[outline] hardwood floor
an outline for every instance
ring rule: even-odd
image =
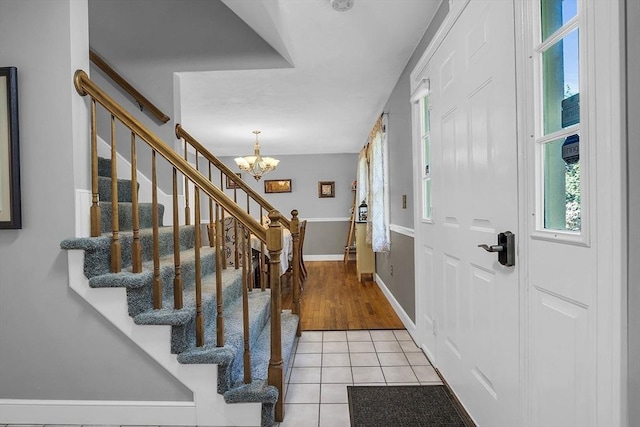
[[[359,283],[357,277],[355,262],[351,261],[345,265],[342,261],[328,261],[310,262],[306,261],[308,276],[301,297],[301,327],[303,331],[318,330],[396,329],[404,329],[404,326],[380,289],[375,282],[370,281]],[[283,290],[283,308],[287,309],[291,307],[292,296],[290,286],[285,286]]]

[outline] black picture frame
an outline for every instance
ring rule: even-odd
[[[0,229],[22,229],[21,206],[20,177],[19,137],[18,118],[18,90],[17,67],[0,67]]]
[[[319,181],[318,184],[318,197],[321,198],[331,198],[335,197],[335,181]]]

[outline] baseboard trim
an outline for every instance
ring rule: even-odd
[[[344,254],[327,254],[325,255],[304,255],[304,260],[307,261],[342,261],[344,258]]]
[[[460,417],[461,417],[465,427],[478,427],[475,423],[450,386],[444,377],[441,373],[438,368],[434,367],[435,372],[436,372],[443,384],[447,393]]]
[[[179,402],[171,401],[163,402],[131,401],[92,401],[0,399],[0,424],[103,424],[107,422],[111,425],[164,425],[168,424],[179,425],[196,425],[197,420],[195,404],[191,402]]]
[[[416,326],[396,299],[384,283],[378,274],[375,274],[375,281],[378,286],[385,296],[400,319],[404,325],[406,329],[416,342],[418,342],[415,336],[416,332]]]
[[[308,223],[315,222],[341,222],[350,221],[350,217],[334,217],[330,218],[304,218],[306,219]]]

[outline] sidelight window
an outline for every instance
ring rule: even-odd
[[[538,104],[539,108],[536,141],[538,156],[541,163],[539,181],[542,195],[540,216],[542,229],[572,232],[580,232],[582,212],[581,193],[582,172],[580,167],[584,157],[581,147],[580,80],[580,42],[578,0],[541,0],[539,9],[540,37],[534,50],[538,64],[539,76]]]
[[[423,219],[430,220],[432,215],[431,194],[431,168],[430,137],[430,116],[429,95],[427,94],[420,99],[420,114],[421,118],[420,133],[420,137],[422,154],[421,158],[422,164],[422,200],[423,204],[422,209],[422,213]]]

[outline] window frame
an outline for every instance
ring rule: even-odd
[[[531,2],[533,39],[531,41],[531,57],[533,69],[534,94],[534,122],[532,139],[534,145],[535,167],[535,193],[534,212],[535,222],[531,235],[534,239],[557,241],[588,247],[590,233],[589,220],[590,206],[588,189],[590,156],[588,111],[590,82],[587,70],[588,54],[585,25],[585,5],[583,0],[577,0],[577,14],[548,36],[547,40],[542,40],[542,31],[541,0]],[[577,231],[545,228],[545,171],[544,152],[546,144],[574,134],[580,135],[580,207],[581,229]],[[578,65],[580,104],[580,122],[546,134],[544,130],[544,74],[543,53],[575,30],[578,30]]]

